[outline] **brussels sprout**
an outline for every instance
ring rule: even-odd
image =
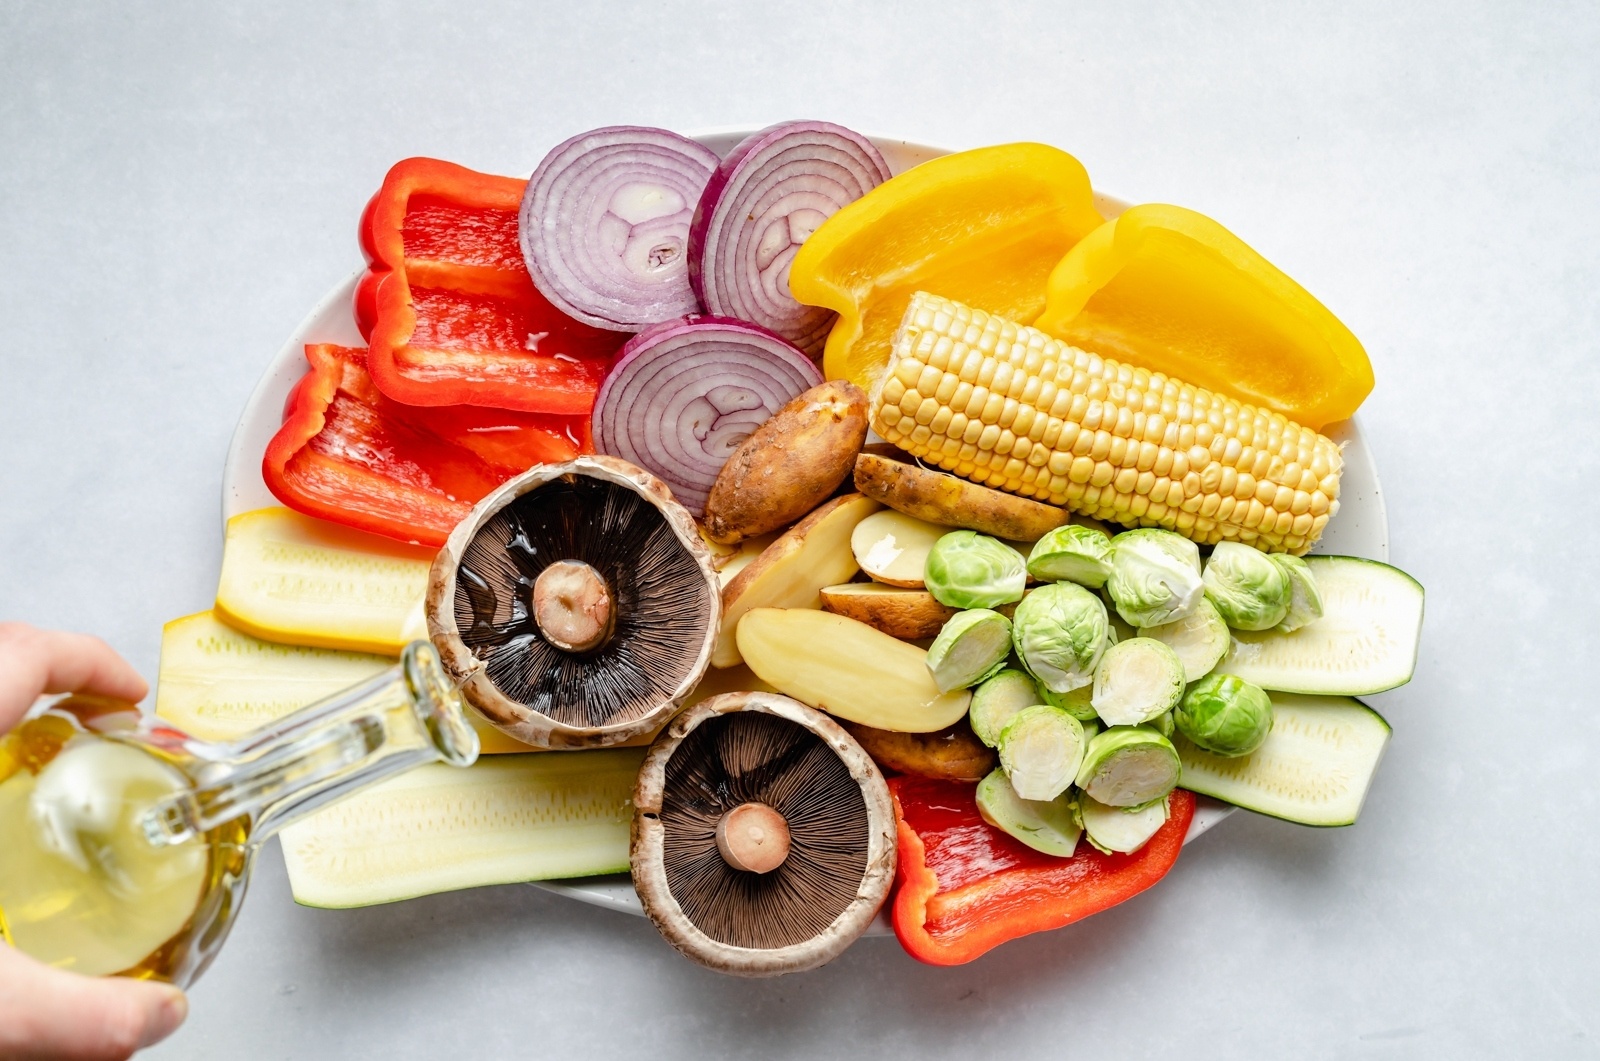
[[[1091,703],[1098,716],[1109,725],[1137,725],[1151,720],[1171,710],[1184,695],[1184,666],[1174,650],[1160,641],[1150,638],[1136,637],[1112,646],[1105,651],[1095,673]]]
[[[1013,644],[1023,665],[1046,690],[1065,693],[1089,684],[1106,646],[1108,625],[1106,610],[1099,598],[1083,588],[1071,583],[1056,583],[1033,590],[1016,608],[1013,615]]]
[[[1169,817],[1169,797],[1163,796],[1143,807],[1133,808],[1112,807],[1097,801],[1081,792],[1077,798],[1075,809],[1085,835],[1093,847],[1107,854],[1130,853],[1138,850],[1156,833]]]
[[[1206,564],[1203,579],[1204,595],[1215,605],[1227,626],[1244,631],[1262,631],[1276,626],[1285,618],[1290,598],[1289,578],[1285,570],[1267,554],[1251,546],[1235,542],[1223,542],[1216,545]]]
[[[1091,683],[1064,693],[1057,693],[1041,687],[1040,691],[1043,703],[1065,710],[1081,721],[1086,722],[1099,718],[1092,704],[1092,680]]]
[[[1002,732],[998,748],[1001,764],[1018,796],[1025,799],[1043,801],[1053,800],[1071,786],[1082,762],[1086,743],[1081,723],[1065,711],[1044,705],[1025,708],[1016,714]]]
[[[957,530],[942,536],[930,550],[924,568],[924,586],[936,600],[950,608],[993,608],[1022,599],[1027,578],[1024,560],[1018,552],[994,538],[966,530]]]
[[[1271,558],[1284,570],[1289,582],[1289,600],[1285,617],[1276,628],[1283,632],[1292,632],[1323,616],[1323,602],[1311,567],[1302,558],[1286,554],[1270,554]]]
[[[1112,539],[1111,573],[1106,584],[1119,616],[1134,627],[1147,627],[1175,621],[1188,615],[1202,595],[1201,566],[1198,549],[1194,543],[1173,532],[1148,528],[1124,532]]]
[[[980,683],[973,693],[969,708],[969,722],[975,735],[988,747],[997,747],[1004,727],[1019,711],[1045,702],[1038,686],[1032,677],[1024,671],[1013,668],[1004,668]]]
[[[1177,784],[1181,768],[1178,753],[1171,742],[1153,729],[1145,726],[1107,728],[1090,741],[1074,782],[1096,801],[1116,807],[1140,807],[1169,793]]]
[[[1004,615],[988,609],[970,609],[956,613],[946,622],[928,650],[927,665],[941,693],[974,685],[1003,667],[1011,648],[1011,623]]]
[[[1191,613],[1182,619],[1141,630],[1139,635],[1160,641],[1173,649],[1183,663],[1186,683],[1197,681],[1216,667],[1230,647],[1230,635],[1226,624],[1210,600],[1202,596]]]
[[[1085,735],[1086,741],[1091,739],[1103,729],[1101,722],[1096,718],[1088,720],[1081,720]]]
[[[1027,561],[1027,573],[1038,581],[1070,581],[1091,588],[1102,587],[1110,573],[1110,538],[1103,531],[1077,523],[1053,529],[1034,544]]]
[[[1026,845],[1044,853],[1064,858],[1073,856],[1081,831],[1070,801],[1065,794],[1048,801],[1026,800],[1018,796],[1003,769],[996,769],[978,784],[975,795],[978,810],[985,821]]]
[[[1212,673],[1189,690],[1173,714],[1178,731],[1196,746],[1221,756],[1232,757],[1247,755],[1261,746],[1272,728],[1273,712],[1271,700],[1264,690],[1236,676]]]
[[[1169,710],[1149,722],[1148,725],[1170,741],[1175,731],[1174,711]]]

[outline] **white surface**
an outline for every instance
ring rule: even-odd
[[[418,1060],[439,1057],[1167,1057],[1596,1057],[1600,925],[1593,656],[1600,622],[1583,604],[1600,580],[1596,334],[1600,334],[1600,13],[1592,5],[1392,4],[707,4],[169,4],[134,7],[14,1],[0,6],[0,584],[0,616],[97,631],[152,675],[162,621],[206,607],[215,589],[220,453],[263,366],[305,309],[359,264],[354,219],[392,161],[433,153],[493,172],[521,172],[571,132],[613,121],[688,127],[813,115],[961,147],[1024,137],[1060,144],[1083,159],[1097,183],[1138,199],[1179,202],[1215,216],[1313,290],[1365,340],[1379,377],[1362,425],[1382,463],[1394,561],[1429,587],[1427,631],[1413,684],[1375,699],[1396,733],[1358,826],[1314,831],[1238,813],[1149,894],[1072,928],[1015,942],[956,970],[917,966],[891,940],[865,940],[822,971],[773,981],[733,981],[696,969],[663,944],[650,925],[524,887],[493,888],[348,913],[295,908],[275,854],[266,857],[235,935],[194,996],[190,1024],[152,1057]]]
[[[353,294],[361,274],[359,270],[323,297],[277,350],[247,401],[227,451],[222,480],[222,519],[277,503],[261,477],[261,460],[265,447],[281,423],[284,404],[293,386],[306,372],[304,346],[315,343],[363,344],[353,317]],[[1371,454],[1354,420],[1333,432],[1345,446],[1347,469],[1342,483],[1341,508],[1315,551],[1387,560],[1387,517]],[[643,911],[630,880],[624,876],[539,884],[543,888],[591,904],[641,916]],[[940,148],[874,135],[873,139],[895,174],[946,152]],[[1233,813],[1233,807],[1202,797],[1184,843],[1194,840]],[[751,128],[689,133],[720,154],[726,154]],[[1129,204],[1100,193],[1097,198],[1102,214],[1115,217]],[[890,934],[886,911],[869,930],[870,935]]]

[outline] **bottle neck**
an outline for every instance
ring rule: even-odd
[[[398,665],[365,682],[305,708],[240,741],[225,745],[190,745],[196,762],[188,769],[195,788],[161,802],[144,816],[144,829],[154,844],[180,844],[230,821],[248,818],[250,843],[262,842],[280,829],[338,799],[416,766],[439,761],[465,766],[475,761],[479,745],[458,692],[445,676],[433,646],[419,640],[406,647]]]

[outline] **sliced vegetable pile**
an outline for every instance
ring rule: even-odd
[[[581,133],[552,149],[526,182],[420,158],[394,166],[361,221],[369,268],[355,299],[367,350],[315,345],[262,467],[284,506],[231,520],[215,609],[167,628],[157,710],[203,735],[237,733],[370,672],[412,638],[432,636],[482,717],[488,752],[655,742],[634,790],[637,752],[504,756],[452,776],[415,774],[290,829],[284,844],[297,900],[353,906],[475,884],[632,870],[655,922],[683,953],[721,970],[764,976],[826,962],[862,931],[893,875],[892,925],[910,954],[933,964],[965,963],[1010,938],[1075,922],[1152,886],[1177,860],[1200,794],[1308,826],[1354,823],[1388,738],[1387,723],[1355,698],[1410,680],[1422,622],[1422,587],[1389,565],[1352,557],[1308,555],[1340,508],[1341,447],[1320,431],[1354,413],[1374,382],[1361,344],[1312,296],[1215,222],[1173,206],[1140,206],[1104,219],[1079,161],[1043,144],[1009,144],[943,156],[895,176],[870,139],[827,122],[791,121],[754,133],[723,157],[668,130],[621,126]]]

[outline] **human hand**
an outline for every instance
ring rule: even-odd
[[[62,1059],[66,1061],[117,1061],[170,1035],[188,1015],[186,995],[171,985],[114,978],[94,979],[50,968],[0,942],[0,1059]],[[14,728],[42,693],[84,692],[137,702],[149,691],[146,681],[105,643],[87,635],[39,630],[21,623],[0,623],[0,735]]]

